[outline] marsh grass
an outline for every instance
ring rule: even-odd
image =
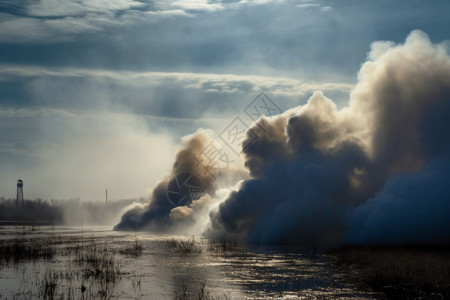
[[[77,264],[81,270],[82,281],[81,290],[82,294],[86,293],[103,299],[109,298],[112,294],[116,285],[122,279],[121,265],[117,262],[115,257],[116,253],[115,249],[108,245],[108,243],[101,245],[97,245],[95,242],[75,249],[75,259],[72,261]]]
[[[172,238],[167,241],[167,246],[171,249],[173,249],[181,253],[186,254],[200,254],[202,251],[202,247],[201,242],[197,241],[194,237],[187,237],[183,239],[180,239]]]
[[[217,240],[209,240],[209,251],[214,252],[219,252],[224,253],[229,252],[233,252],[238,249],[237,241],[230,239],[225,236],[223,236],[220,240],[216,241]]]
[[[65,298],[66,299],[109,299],[113,294],[115,287],[122,277],[121,267],[115,257],[116,251],[112,248],[106,245],[98,245],[94,243],[72,248],[74,256],[70,261],[70,267],[60,272],[51,271],[47,271],[40,286],[41,291],[40,295],[45,299]]]
[[[450,298],[450,247],[390,246],[350,246],[332,250],[328,253],[334,258],[336,264],[344,270],[351,280],[371,289],[375,291],[384,293],[388,297],[395,297],[403,295],[407,298],[433,297],[442,298]]]
[[[40,292],[39,294],[41,298],[46,299],[54,299],[56,294],[56,290],[58,286],[67,276],[62,272],[58,272],[50,270],[47,270],[41,283],[40,288]]]
[[[39,298],[44,299],[107,299],[111,298],[114,290],[116,280],[112,281],[109,281],[107,276],[99,276],[99,273],[91,279],[92,273],[81,270],[72,271],[68,270],[59,271],[47,270],[39,285]]]
[[[16,299],[106,299],[135,298],[139,299],[154,293],[153,289],[157,282],[153,281],[154,271],[142,270],[135,267],[141,267],[156,270],[153,264],[159,265],[159,259],[166,258],[168,250],[173,257],[175,265],[168,264],[167,268],[173,268],[173,274],[178,274],[180,261],[183,265],[182,278],[191,278],[187,284],[176,282],[175,292],[172,284],[165,285],[164,295],[177,299],[229,299],[222,291],[234,293],[234,288],[229,289],[228,283],[218,283],[216,277],[210,277],[215,286],[206,285],[208,273],[202,271],[213,268],[208,264],[203,265],[203,261],[222,266],[227,278],[231,277],[237,282],[245,282],[245,287],[257,291],[256,295],[269,295],[268,297],[283,297],[298,292],[299,297],[305,295],[304,285],[293,286],[292,279],[299,269],[305,267],[301,257],[287,251],[273,254],[257,247],[256,252],[228,238],[213,241],[191,236],[162,238],[155,241],[146,238],[130,240],[130,234],[118,235],[95,235],[88,232],[77,231],[53,233],[44,230],[22,235],[18,235],[16,239],[0,241],[0,260],[4,262],[16,261],[17,265],[5,266],[6,271],[17,277],[13,286],[6,290],[8,298]],[[185,277],[190,271],[191,266],[194,270],[193,277]],[[16,248],[22,249],[13,254]],[[18,258],[12,259],[15,254]],[[161,265],[165,268],[164,261]]]
[[[205,282],[201,281],[202,282],[199,282],[198,286],[190,286],[186,284],[181,284],[179,291],[174,292],[174,298],[177,300],[226,300],[230,299],[227,295],[219,296],[216,297],[211,295]]]
[[[56,253],[56,249],[55,244],[48,241],[44,241],[37,239],[14,239],[10,240],[0,240],[0,262],[4,264],[14,263],[18,263],[24,261],[43,259],[49,260],[53,258]]]
[[[138,257],[142,255],[144,248],[143,244],[136,239],[132,244],[127,246],[127,247],[120,249],[118,251],[120,254],[134,257]]]
[[[27,287],[35,286],[37,290],[29,289],[15,293],[17,297],[48,299],[108,299],[113,295],[115,287],[122,278],[121,266],[116,259],[117,250],[111,246],[112,241],[104,239],[84,238],[73,237],[74,242],[68,243],[59,236],[46,236],[48,237],[26,239],[21,237],[14,239],[0,241],[0,264],[7,266],[11,263],[17,265],[31,261],[39,261],[44,262],[46,269],[45,273],[36,281],[28,282],[24,271],[22,280]],[[63,270],[56,270],[51,267],[51,263],[56,256],[67,261],[67,267]],[[142,253],[142,246],[136,242],[126,253],[138,254]],[[140,281],[136,281],[132,287],[140,288]]]
[[[236,265],[243,264],[247,264],[251,262],[251,260],[255,258],[252,252],[248,251],[248,248],[240,246],[236,240],[230,239],[225,236],[218,240],[208,240],[208,245],[207,249],[212,255],[219,256],[226,259],[230,259],[234,260]]]

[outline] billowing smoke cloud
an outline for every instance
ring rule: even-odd
[[[243,151],[246,166],[252,178],[244,180],[218,204],[213,178],[203,175],[194,159],[210,137],[202,130],[184,140],[184,148],[178,154],[171,174],[153,189],[150,205],[128,211],[116,229],[146,229],[170,231],[178,226],[199,230],[198,219],[210,220],[205,235],[212,237],[226,235],[256,243],[287,243],[308,244],[313,241],[322,246],[330,246],[345,242],[358,243],[450,242],[450,78],[450,58],[444,45],[433,45],[421,31],[413,31],[401,45],[385,42],[375,42],[359,73],[359,81],[351,94],[348,106],[340,109],[321,92],[315,92],[305,105],[293,108],[277,116],[260,118],[250,129],[259,137],[254,142],[248,134],[248,145]],[[167,188],[170,178],[182,172],[194,174],[207,192],[203,197],[175,208],[167,199]]]
[[[367,62],[363,64],[359,76],[359,82],[352,92],[348,106],[338,110],[333,102],[317,91],[305,105],[294,108],[276,117],[261,119],[252,127],[260,138],[244,150],[247,165],[253,178],[244,182],[238,191],[233,192],[211,215],[210,235],[227,233],[242,237],[251,242],[268,243],[309,243],[313,240],[322,245],[333,245],[344,242],[379,243],[396,242],[435,242],[450,241],[450,162],[450,59],[443,45],[432,45],[425,33],[413,31],[403,45],[397,45],[387,42],[374,42]]]
[[[192,234],[201,232],[208,221],[209,210],[211,205],[217,202],[215,198],[217,186],[221,181],[228,182],[233,178],[242,178],[245,174],[244,170],[232,169],[228,170],[230,176],[226,176],[214,165],[214,161],[202,160],[202,154],[212,141],[212,131],[200,129],[197,132],[182,139],[183,146],[178,152],[170,173],[154,187],[149,196],[150,201],[147,205],[137,204],[124,214],[119,224],[114,227],[115,230],[146,230],[155,232]]]

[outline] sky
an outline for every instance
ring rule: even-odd
[[[411,31],[418,29],[427,34],[430,41],[449,47],[450,33],[450,3],[446,1],[294,1],[188,1],[80,0],[12,1],[7,0],[0,3],[0,197],[15,198],[17,178],[24,180],[24,195],[26,199],[73,199],[103,202],[106,188],[111,199],[144,198],[170,170],[177,152],[182,146],[182,137],[195,132],[200,128],[211,129],[211,136],[218,136],[238,115],[249,124],[244,110],[262,90],[283,111],[306,102],[319,89],[340,108],[346,105],[350,94],[358,82],[359,72],[375,41],[389,41],[402,44]]]

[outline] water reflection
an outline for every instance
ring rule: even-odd
[[[134,233],[112,232],[109,228],[95,227],[81,229],[66,227],[55,228],[51,227],[32,228],[14,227],[0,227],[0,241],[19,239],[23,241],[39,240],[41,244],[54,245],[57,249],[53,258],[49,260],[37,258],[20,261],[14,264],[3,263],[0,281],[0,288],[4,297],[11,298],[27,294],[27,299],[38,298],[45,278],[52,271],[62,271],[69,279],[61,279],[55,291],[56,295],[65,294],[68,287],[74,289],[73,296],[80,295],[84,282],[82,277],[70,276],[66,274],[85,274],[75,262],[73,249],[84,251],[95,249],[113,257],[115,265],[119,266],[118,281],[108,292],[112,298],[151,298],[156,299],[190,298],[217,299],[244,299],[281,298],[285,299],[330,297],[337,298],[373,298],[372,294],[362,291],[345,281],[343,275],[334,268],[330,258],[322,254],[311,253],[308,249],[271,246],[239,245],[229,242],[212,242],[199,237],[169,236],[159,236],[143,233]],[[133,252],[136,244],[143,248],[139,253]],[[95,290],[94,297],[100,297]]]

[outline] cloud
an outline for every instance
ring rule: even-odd
[[[26,43],[30,42],[47,43],[73,40],[78,36],[82,35],[99,33],[139,24],[151,23],[167,17],[176,16],[189,16],[185,11],[179,9],[175,6],[171,7],[158,3],[147,3],[131,0],[101,1],[84,0],[79,2],[69,1],[42,0],[34,2],[26,2],[22,5],[18,4],[10,5],[4,4],[6,12],[2,14],[3,18],[0,28],[0,42]]]
[[[223,10],[224,6],[220,3],[211,3],[210,1],[204,0],[185,0],[181,1],[174,1],[171,5],[181,8],[182,10],[187,12],[196,11],[208,11],[210,12],[218,10]]]
[[[187,72],[248,74],[300,78],[307,81],[333,81],[350,83],[354,81],[353,74],[365,56],[368,45],[375,39],[386,39],[399,41],[412,29],[421,28],[429,32],[433,41],[441,41],[447,37],[443,24],[447,24],[448,2],[439,1],[431,7],[425,2],[408,3],[406,11],[403,0],[394,4],[384,1],[356,4],[346,1],[333,4],[333,9],[325,13],[327,2],[323,1],[150,1],[113,1],[96,5],[95,1],[61,2],[56,5],[47,5],[45,1],[20,2],[14,1],[2,2],[2,11],[0,31],[1,62],[9,63],[61,66],[75,66],[87,68],[133,70],[183,71]],[[199,5],[206,7],[191,11],[186,7]]]
[[[61,1],[53,0],[40,0],[42,1],[33,2],[25,8],[30,16],[45,17],[72,16],[80,15],[92,12],[98,12],[126,10],[133,8],[136,8],[144,6],[143,2],[131,0],[122,0],[108,1],[102,0],[98,1],[90,0],[85,0],[78,2],[65,0]]]
[[[279,101],[288,105],[306,100],[313,91],[319,89],[331,94],[348,95],[353,85],[344,83],[324,82],[306,82],[289,78],[226,74],[166,72],[141,72],[67,68],[47,68],[31,66],[3,65],[0,74],[0,82],[4,92],[12,96],[11,106],[23,105],[65,108],[66,109],[81,109],[105,107],[116,111],[134,113],[144,116],[166,118],[177,120],[190,120],[197,123],[204,119],[221,117],[228,120],[227,115],[231,116],[243,110],[242,100],[251,101],[255,94],[263,90],[267,92]],[[208,125],[209,121],[205,119],[203,125]],[[11,82],[17,83],[11,86]]]
[[[208,86],[212,89],[234,92],[236,89],[249,90],[247,87],[239,88],[239,86],[251,85],[253,91],[263,88],[271,91],[275,93],[288,93],[292,95],[300,93],[304,93],[319,89],[324,90],[333,90],[350,91],[354,86],[353,84],[333,82],[305,82],[297,79],[285,77],[276,77],[252,75],[228,74],[201,73],[179,72],[146,72],[124,71],[118,71],[103,69],[59,68],[51,68],[31,66],[8,65],[4,64],[0,73],[0,79],[7,80],[9,76],[29,77],[42,76],[65,77],[83,77],[87,76],[95,78],[105,78],[119,80],[128,83],[142,83],[154,80],[161,81],[183,82],[188,87],[192,87],[201,88],[202,86]]]

